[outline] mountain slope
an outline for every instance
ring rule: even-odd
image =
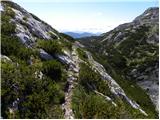
[[[149,8],[141,15],[136,18],[130,23],[123,24],[110,31],[99,36],[82,38],[80,41],[88,49],[94,53],[97,58],[97,60],[103,64],[108,71],[109,72],[120,82],[119,79],[125,79],[129,81],[133,81],[135,82],[145,90],[149,95],[152,101],[155,104],[157,112],[158,110],[158,90],[159,86],[158,75],[159,70],[158,72],[159,51],[158,53],[159,45],[159,8]],[[122,74],[120,75],[124,78],[116,78],[116,74]],[[124,85],[124,83],[121,84]],[[109,69],[114,69],[112,70]],[[123,86],[126,87],[128,86]],[[131,88],[126,88],[129,89]]]
[[[2,100],[2,117],[5,118],[64,118],[64,114],[61,107],[65,100],[65,87],[67,83],[68,73],[67,75],[68,66],[72,61],[70,57],[67,53],[72,49],[72,43],[68,40],[67,40],[65,35],[59,33],[50,26],[32,14],[29,13],[25,10],[15,3],[8,1],[3,1],[1,5],[2,5],[2,9],[1,13],[2,17],[2,37],[1,44],[2,50],[1,54],[2,64],[2,92],[1,96]]]
[[[71,37],[62,33],[60,33],[54,29],[49,25],[24,9],[15,3],[8,1],[3,1],[1,13],[2,17],[1,44],[2,51],[1,52],[1,66],[2,78],[1,83],[2,117],[5,118],[44,118],[63,118],[67,119],[76,118],[157,118],[158,116],[154,109],[150,100],[143,90],[134,84],[132,89],[128,91],[124,89],[123,84],[119,84],[114,77],[111,76],[109,71],[102,66],[90,52],[91,51],[86,50],[83,45],[76,41]],[[134,93],[135,89],[139,90],[140,95],[144,98],[144,105],[138,98],[139,96]]]

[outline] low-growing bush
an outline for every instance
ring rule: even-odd
[[[17,37],[13,37],[5,35],[2,34],[1,37],[1,48],[2,52],[1,50],[2,54],[7,55],[13,55],[18,54],[16,53],[20,50],[19,49],[22,45]]]
[[[79,56],[82,60],[87,61],[88,60],[88,56],[86,54],[82,49],[78,48],[77,47],[77,51]]]
[[[44,73],[48,76],[49,76],[54,80],[60,81],[62,77],[62,65],[58,62],[54,60],[50,60],[50,61],[43,62],[43,66],[42,69],[43,73]]]
[[[55,56],[55,54],[61,54],[62,52],[62,51],[61,47],[57,40],[39,40],[38,43],[38,47],[39,47],[45,50],[45,51],[53,56]]]
[[[66,48],[69,49],[71,52],[72,48],[72,43],[71,42],[66,40],[67,39],[61,39],[61,45],[65,50]]]
[[[2,117],[5,118],[17,118],[21,119],[28,118],[51,118],[52,115],[56,118],[63,118],[63,112],[61,108],[60,110],[60,105],[64,100],[64,93],[59,85],[49,78],[44,75],[42,79],[36,78],[34,73],[38,70],[32,68],[32,66],[28,66],[22,65],[17,66],[13,64],[4,63],[3,62],[1,71],[2,73],[1,85],[2,87],[1,95],[2,109]],[[12,106],[14,101],[17,100],[18,98],[19,100],[16,106]],[[9,113],[9,108],[13,109],[13,115],[10,111]]]
[[[23,20],[26,21],[27,21],[27,17],[23,17]]]
[[[72,99],[72,106],[74,113],[75,117],[81,119],[126,119],[141,118],[145,118],[145,116],[138,111],[139,110],[134,109],[129,105],[125,103],[125,102],[118,98],[115,100],[117,105],[116,107],[109,101],[107,101],[104,97],[97,95],[90,91],[91,92],[87,92],[83,87],[83,86],[78,85],[76,89],[74,91]]]
[[[15,31],[16,25],[12,23],[4,22],[2,22],[1,31],[1,33],[6,35],[10,35],[14,33],[15,33]],[[7,16],[6,19],[8,19]]]
[[[78,87],[74,90],[74,93],[72,99],[72,107],[74,111],[75,117],[81,119],[105,119],[110,118],[114,115],[111,115],[114,114],[114,107],[111,103],[111,102],[104,101],[106,100],[100,96],[98,96],[91,92],[87,94],[85,90],[84,90],[82,86],[81,88],[80,86]],[[112,111],[112,114],[111,113]]]
[[[5,11],[6,13],[5,12],[6,15],[11,17],[12,18],[16,17],[15,16],[15,13],[11,8],[7,7]]]
[[[30,48],[26,48],[25,45],[24,45],[20,42],[19,38],[15,36],[13,37],[12,37],[5,35],[2,34],[1,37],[2,35],[1,44],[1,51],[3,55],[11,56],[9,55],[15,56],[20,59],[23,60],[27,61],[27,59],[28,61],[31,55],[36,56],[37,53],[31,49]]]
[[[16,24],[15,26],[15,24],[10,22],[10,19],[15,17],[15,13],[14,12],[11,8],[7,7],[5,7],[6,9],[7,10],[3,11],[1,15],[2,15],[1,18],[2,18],[1,33],[7,35],[11,35],[9,34],[15,33]]]
[[[87,90],[91,91],[96,90],[106,95],[111,96],[111,94],[107,81],[104,81],[99,74],[95,72],[90,68],[88,68],[90,67],[84,64],[81,64],[80,67],[79,81],[82,86]]]

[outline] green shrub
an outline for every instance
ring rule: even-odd
[[[42,71],[48,76],[49,76],[54,80],[60,81],[62,77],[62,65],[58,62],[54,60],[50,60],[50,61],[43,62],[43,70]]]
[[[140,118],[144,118],[146,117],[139,112],[139,111],[134,109],[129,105],[125,103],[120,99],[117,98],[116,101],[117,106],[116,107],[109,101],[105,100],[105,98],[95,94],[92,92],[87,92],[82,86],[78,85],[76,89],[74,91],[72,99],[72,107],[76,118],[83,119],[127,119]]]
[[[15,56],[20,59],[23,60],[27,61],[30,57],[31,55],[36,56],[37,54],[36,52],[29,48],[27,48],[20,42],[19,38],[15,37],[17,36],[12,37],[8,36],[2,34],[1,37],[2,35],[1,44],[1,50],[3,51],[1,51],[3,55],[11,56]]]
[[[96,90],[106,95],[111,96],[111,94],[107,81],[104,81],[99,74],[95,72],[90,68],[86,65],[85,64],[81,64],[80,66],[79,81],[82,86],[87,90],[92,91],[92,90]]]
[[[23,17],[23,20],[26,21],[27,21],[27,17]]]
[[[106,57],[109,59],[107,59],[109,63],[117,69],[122,69],[126,67],[126,62],[127,62],[124,56],[122,55],[124,54],[122,54],[118,51],[116,49],[112,49],[109,53],[110,54]]]
[[[5,11],[5,13],[6,15],[11,17],[12,18],[16,17],[15,16],[15,13],[11,8],[7,7]]]
[[[10,35],[14,33],[15,33],[15,31],[16,25],[12,23],[10,23],[10,19],[13,18],[14,18],[15,14],[11,8],[7,7],[6,6],[6,10],[3,12],[2,13],[2,17],[1,15],[2,20],[1,33],[3,34]]]
[[[2,34],[9,35],[15,33],[16,24],[15,26],[15,24],[10,22],[10,19],[13,18],[14,18],[15,14],[11,8],[7,7],[6,6],[6,10],[3,12],[2,13],[2,17],[1,15],[2,20],[1,31]]]
[[[15,33],[15,31],[16,25],[12,23],[4,22],[2,22],[1,31],[1,33],[6,35],[10,35],[14,33]],[[8,18],[7,17],[7,19],[8,19]]]
[[[66,40],[67,39],[61,39],[61,45],[64,49],[67,48],[71,51],[72,49],[72,43],[71,42]]]
[[[24,47],[23,47],[19,48],[19,49],[16,55],[16,56],[22,60],[25,60],[26,61],[30,59],[31,55],[36,56],[37,55],[36,51],[33,51],[32,49]]]
[[[32,118],[47,118],[50,116],[55,116],[55,118],[61,118],[63,117],[63,113],[61,109],[59,108],[60,104],[64,101],[64,93],[59,85],[49,78],[45,77],[45,76],[41,79],[35,78],[35,73],[37,70],[31,67],[20,65],[17,67],[13,64],[3,63],[2,66],[2,78],[1,82],[2,90],[1,94],[2,110],[2,117],[5,118]],[[15,111],[13,116],[9,113],[8,108],[19,97],[20,101],[18,104],[18,110]],[[59,115],[56,114],[59,113]]]
[[[2,52],[1,50],[2,54],[9,56],[9,55],[13,55],[18,54],[16,53],[20,50],[19,49],[22,45],[17,37],[13,37],[4,35],[2,33],[1,38],[1,46]]]
[[[85,90],[84,90],[82,86],[81,88],[80,86],[78,87],[74,90],[74,93],[72,99],[72,107],[74,111],[75,117],[81,119],[104,119],[111,118],[113,115],[111,115],[111,111],[114,115],[114,107],[110,102],[105,101],[105,99],[101,97],[96,95],[93,93],[92,92],[87,94]]]
[[[38,42],[38,46],[43,49],[48,53],[52,55],[53,56],[55,56],[55,54],[61,54],[62,52],[62,50],[60,44],[59,45],[58,41],[54,40],[39,40]]]
[[[3,22],[7,22],[8,24],[11,18],[10,16],[5,15],[5,13],[3,12],[1,12],[1,21]]]
[[[77,47],[77,51],[79,56],[82,60],[87,61],[88,60],[88,56],[86,54],[82,49],[78,48]]]

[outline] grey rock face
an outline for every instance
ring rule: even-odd
[[[38,18],[32,14],[31,14],[24,9],[20,7],[20,6],[15,3],[11,5],[13,6],[9,6],[13,11],[15,14],[15,18],[10,20],[10,21],[16,25],[16,31],[15,29],[16,34],[15,35],[19,37],[22,43],[27,44],[25,45],[30,46],[37,38],[40,39],[46,39],[44,40],[53,39],[60,39],[58,32],[49,25]],[[6,7],[3,3],[1,7],[2,8],[2,12],[4,7]]]
[[[40,49],[40,57],[45,60],[49,60],[53,59],[53,57],[42,49]]]
[[[0,3],[0,11],[4,11],[4,9],[2,5]]]
[[[143,13],[143,14],[135,18],[134,22],[143,23],[141,24],[148,23],[153,23],[157,22],[158,24],[159,20],[159,8],[157,7],[152,7],[148,9]]]
[[[159,78],[158,80],[159,70],[158,63],[156,64],[155,65],[151,67],[147,67],[143,72],[138,72],[140,71],[134,70],[132,71],[131,74],[138,82],[137,82],[139,86],[141,86],[148,94],[153,102],[153,103],[156,107],[157,112],[159,108]]]
[[[158,43],[159,39],[158,30],[159,32],[158,28],[159,24],[159,8],[155,7],[156,8],[151,8],[147,9],[144,13],[133,20],[132,22],[128,23],[127,23],[120,25],[114,29],[104,34],[103,35],[103,40],[101,41],[110,43],[115,42],[119,42],[123,40],[125,36],[128,36],[125,33],[128,31],[133,32],[138,28],[143,25],[150,26],[151,28],[150,33],[149,31],[148,36],[149,37],[145,40],[149,42],[147,43]],[[152,31],[154,30],[154,32],[151,32]]]

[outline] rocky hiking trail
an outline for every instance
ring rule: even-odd
[[[62,109],[64,110],[64,118],[67,119],[73,119],[75,118],[74,115],[71,104],[72,102],[73,89],[74,89],[77,83],[79,75],[79,71],[80,69],[79,64],[80,62],[84,62],[85,64],[85,61],[81,60],[78,56],[77,50],[78,46],[79,47],[83,48],[82,47],[80,43],[76,42],[72,47],[73,50],[72,51],[70,55],[69,54],[69,59],[71,59],[69,64],[69,68],[67,72],[68,75],[66,88],[65,95],[65,101],[62,105]],[[144,111],[142,109],[136,102],[127,97],[127,96],[123,90],[115,80],[109,75],[108,74],[103,66],[94,60],[91,53],[87,51],[85,51],[87,56],[88,56],[88,60],[90,64],[92,69],[99,73],[103,79],[107,81],[109,83],[109,87],[111,91],[115,96],[122,97],[135,109],[139,110],[140,112],[146,116],[148,116],[148,114]],[[108,96],[106,96],[99,92],[95,90],[93,92],[103,97],[108,101],[111,101],[111,105],[112,104],[116,107],[117,107],[116,103]]]
[[[68,74],[67,83],[65,94],[65,101],[62,105],[62,109],[64,110],[64,118],[67,119],[74,119],[74,115],[72,109],[71,102],[72,104],[72,99],[73,89],[74,89],[78,79],[79,75],[79,60],[78,55],[76,51],[76,46],[73,46],[72,48],[73,50],[70,55],[71,61],[73,61],[69,63],[69,68],[67,74]]]

